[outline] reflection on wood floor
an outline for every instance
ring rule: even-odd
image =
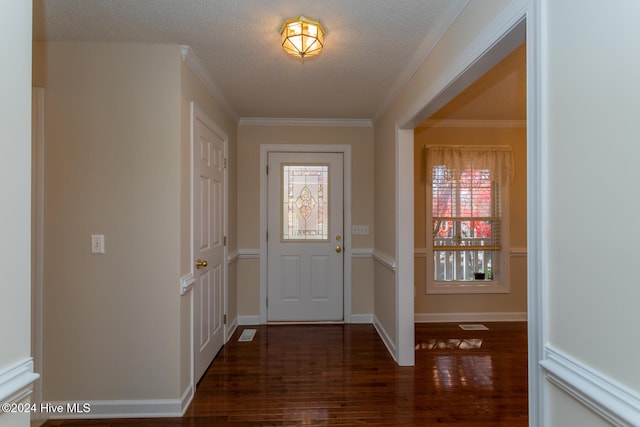
[[[484,323],[490,330],[463,330],[456,324],[416,324],[416,367],[398,367],[371,325],[315,325],[259,326],[252,342],[237,342],[244,327],[240,328],[216,358],[198,386],[195,397],[183,418],[119,420],[50,421],[44,426],[91,426],[95,427],[136,426],[170,427],[179,426],[344,426],[367,425],[392,426],[423,426],[442,425],[495,427],[500,426],[518,427],[528,425],[526,323]]]

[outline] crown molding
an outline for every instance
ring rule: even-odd
[[[422,128],[527,128],[527,120],[464,120],[429,119],[417,127]]]
[[[213,79],[199,59],[188,45],[180,45],[182,59],[185,63],[196,76],[207,88],[212,95],[220,104],[227,114],[236,122],[238,122],[239,116],[224,97],[218,85]]]
[[[239,119],[239,125],[250,126],[288,126],[311,127],[373,127],[373,122],[369,119],[334,119],[312,118],[252,118],[248,117]]]

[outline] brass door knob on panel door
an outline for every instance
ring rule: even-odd
[[[208,265],[208,262],[205,260],[198,259],[197,261],[196,259],[196,268],[198,269],[209,266]]]
[[[342,248],[339,246],[336,247],[336,252],[340,253],[341,251],[342,253]]]

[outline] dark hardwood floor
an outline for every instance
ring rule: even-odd
[[[240,328],[216,358],[199,384],[193,401],[183,418],[99,420],[49,421],[44,426],[91,426],[95,427],[130,426],[168,427],[187,426],[347,426],[368,425],[391,426],[424,426],[443,425],[489,427],[503,426],[514,427],[528,426],[526,323],[485,323],[489,331],[464,331],[455,324],[416,324],[416,367],[398,367],[371,325],[259,326],[253,342],[238,342],[238,337],[244,328]]]

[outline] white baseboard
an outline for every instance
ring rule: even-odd
[[[50,402],[51,408],[62,408],[61,412],[49,413],[49,419],[90,419],[113,418],[147,418],[180,417],[184,414],[193,396],[193,391],[190,386],[180,399],[135,400],[102,400],[92,401]]]
[[[237,316],[237,326],[260,325],[260,320],[259,316]],[[351,316],[350,323],[355,324],[370,324],[374,323],[372,314],[356,314]],[[317,323],[316,321],[312,323]],[[333,321],[329,323],[334,323]]]
[[[493,313],[416,313],[414,319],[416,323],[432,323],[455,322],[514,322],[527,321],[527,312],[495,312]]]
[[[640,396],[637,392],[630,390],[591,367],[586,365],[547,344],[545,348],[545,359],[540,363],[548,380],[612,424],[618,426],[637,426],[640,419]]]
[[[352,314],[351,317],[351,322],[349,323],[356,324],[373,324],[373,314]]]
[[[29,357],[22,361],[4,368],[0,372],[0,403],[16,403],[21,401],[31,394],[34,381],[38,379],[40,375],[33,372],[33,359]]]
[[[193,382],[187,386],[187,387],[183,393],[180,400],[181,402],[181,411],[180,416],[183,416],[188,408],[195,395],[195,388]]]
[[[238,318],[237,318],[233,320],[230,325],[227,326],[226,333],[227,343],[231,337],[235,332],[238,326]]]
[[[260,323],[260,316],[238,316],[237,318],[237,322],[239,326],[250,325],[259,325]]]
[[[380,337],[387,348],[394,361],[398,360],[396,347],[393,341],[389,336],[383,325],[380,322],[374,314],[373,324]]]

